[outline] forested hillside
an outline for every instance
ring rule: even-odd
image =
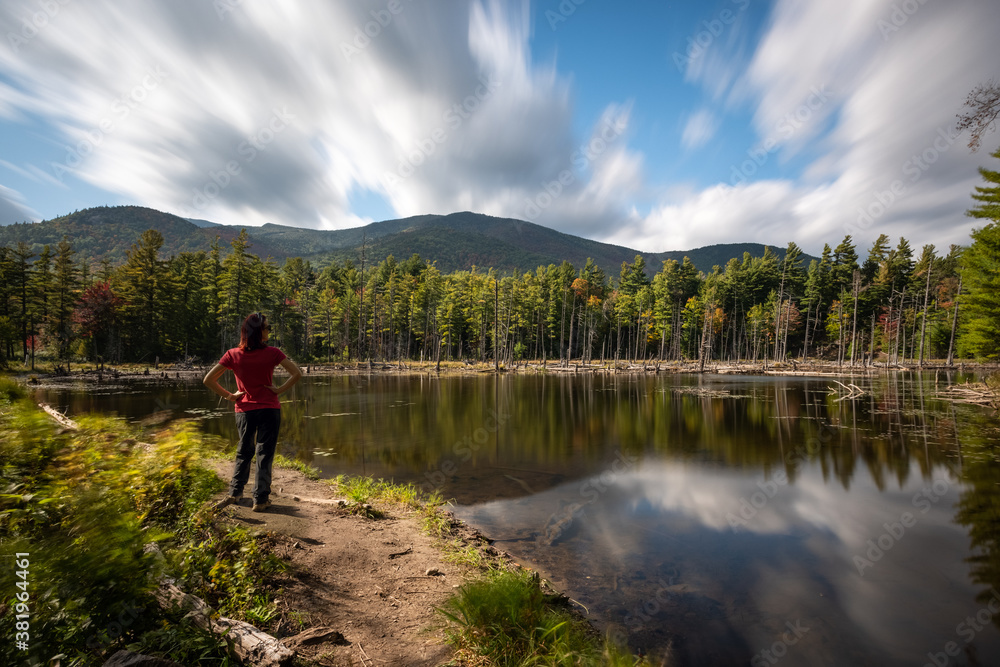
[[[159,227],[136,233],[123,263],[88,261],[78,247],[98,243],[96,236],[69,235],[37,247],[24,240],[0,247],[0,351],[5,359],[43,354],[49,357],[117,361],[213,359],[235,342],[239,320],[251,311],[264,310],[274,324],[274,340],[299,360],[368,359],[463,359],[511,361],[519,359],[622,359],[785,360],[821,356],[848,364],[963,358],[996,359],[1000,351],[1000,172],[981,170],[987,185],[976,189],[971,216],[990,221],[973,232],[970,247],[951,246],[945,253],[928,244],[916,251],[904,237],[893,243],[883,234],[868,249],[859,249],[848,235],[810,262],[792,242],[780,254],[768,249],[756,257],[749,252],[705,273],[688,258],[660,260],[654,265],[638,254],[609,271],[594,260],[546,262],[545,233],[489,218],[471,239],[450,215],[386,222],[378,234],[361,231],[363,252],[318,264],[298,256],[279,262],[252,246],[249,232],[199,228],[183,220],[155,212],[144,213]],[[258,234],[266,247],[292,249],[308,231],[266,225]],[[211,233],[208,248],[166,252],[165,226],[172,233]],[[519,234],[533,235],[534,253],[510,243]],[[112,226],[121,209],[92,209]],[[440,257],[471,268],[444,270],[432,260]],[[516,252],[518,270],[506,269],[502,258]],[[429,256],[400,252],[417,248]]]
[[[405,258],[415,253],[433,261],[440,271],[449,272],[487,266],[501,271],[530,270],[535,267],[565,261],[581,266],[589,259],[609,273],[615,273],[623,261],[631,261],[641,251],[572,236],[528,222],[465,212],[446,215],[429,215],[372,223],[362,227],[340,230],[316,230],[272,224],[247,229],[247,243],[254,254],[280,262],[299,256],[320,268],[341,261],[377,263],[392,255]],[[12,246],[23,241],[37,254],[48,244],[51,248],[65,236],[73,241],[76,261],[96,265],[103,261],[116,265],[123,263],[130,248],[145,230],[153,229],[163,235],[161,254],[168,258],[186,252],[209,251],[216,237],[227,248],[242,228],[183,218],[143,207],[123,206],[93,208],[39,223],[0,226],[0,245]],[[662,260],[690,258],[694,266],[707,272],[734,257],[741,258],[744,252],[762,256],[765,246],[758,244],[721,244],[687,251],[641,252],[651,267],[658,267]]]

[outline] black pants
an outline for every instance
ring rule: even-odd
[[[230,485],[230,496],[240,496],[248,480],[251,461],[256,454],[256,476],[253,497],[254,502],[262,502],[269,499],[273,461],[275,453],[280,422],[280,409],[259,409],[246,412],[237,412],[235,416],[239,439],[233,476]]]

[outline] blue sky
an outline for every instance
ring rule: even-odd
[[[913,245],[966,243],[974,223],[964,215],[981,166],[989,166],[1000,138],[990,135],[974,155],[952,128],[970,89],[998,76],[1000,4],[992,0],[740,0],[612,3],[602,0],[468,1],[370,0],[336,2],[209,0],[5,0],[0,18],[0,223],[46,219],[94,205],[136,204],[228,224],[345,228],[390,218],[465,210],[528,220],[573,234],[650,251],[685,249],[721,242],[797,243],[813,254],[851,233],[863,252],[880,233],[908,238]]]

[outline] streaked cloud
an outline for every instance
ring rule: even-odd
[[[683,147],[687,149],[692,149],[700,147],[712,138],[716,131],[718,125],[715,117],[708,109],[702,109],[689,116],[682,134],[681,142]]]
[[[556,59],[533,61],[532,5],[494,0],[434,3],[164,2],[159,0],[58,2],[33,31],[24,27],[40,10],[35,0],[11,0],[0,9],[0,33],[18,36],[0,51],[0,122],[41,135],[60,155],[35,162],[3,156],[22,192],[32,183],[67,189],[78,179],[121,198],[183,215],[233,224],[278,223],[339,229],[369,221],[351,207],[358,198],[381,198],[396,216],[469,210],[533,221],[570,233],[651,250],[682,249],[723,241],[797,242],[812,253],[850,232],[863,249],[881,232],[939,246],[967,242],[971,222],[962,216],[989,151],[974,155],[948,134],[968,90],[996,75],[1000,4],[974,1],[903,5],[885,0],[801,2],[778,0],[766,7],[737,0],[694,22],[680,61],[665,60],[684,92],[701,94],[672,125],[681,129],[680,148],[709,163],[736,143],[736,159],[711,171],[719,181],[699,184],[652,181],[650,174],[669,174],[672,156],[643,144],[662,111],[629,99],[605,99],[599,119],[580,121],[574,73]],[[559,26],[558,38],[585,40],[583,14]],[[648,66],[649,86],[663,74]]]

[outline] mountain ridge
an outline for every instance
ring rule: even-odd
[[[617,276],[622,262],[631,263],[638,254],[645,259],[648,272],[658,272],[662,260],[674,259],[681,262],[686,255],[699,270],[709,273],[715,265],[723,266],[732,258],[742,259],[744,252],[760,257],[767,246],[755,243],[718,244],[680,251],[649,252],[583,238],[526,221],[464,211],[444,215],[428,214],[369,223],[365,226],[340,230],[319,230],[269,223],[259,227],[246,227],[251,243],[250,252],[279,261],[298,256],[320,265],[348,260],[359,261],[364,251],[366,263],[376,263],[391,254],[402,260],[414,253],[433,262],[444,272],[477,267],[509,271],[531,271],[541,265],[569,262],[580,269],[589,257],[610,276]],[[216,237],[225,249],[244,227],[218,224],[207,220],[190,219],[140,206],[101,207],[86,209],[38,223],[17,223],[0,227],[0,245],[12,246],[19,241],[27,242],[36,253],[46,244],[53,246],[68,235],[79,257],[95,263],[105,259],[114,263],[124,262],[128,250],[145,230],[155,228],[164,236],[163,256],[169,256],[187,252],[208,251]],[[777,257],[784,257],[784,247],[771,246]],[[804,264],[814,257],[803,254]]]

